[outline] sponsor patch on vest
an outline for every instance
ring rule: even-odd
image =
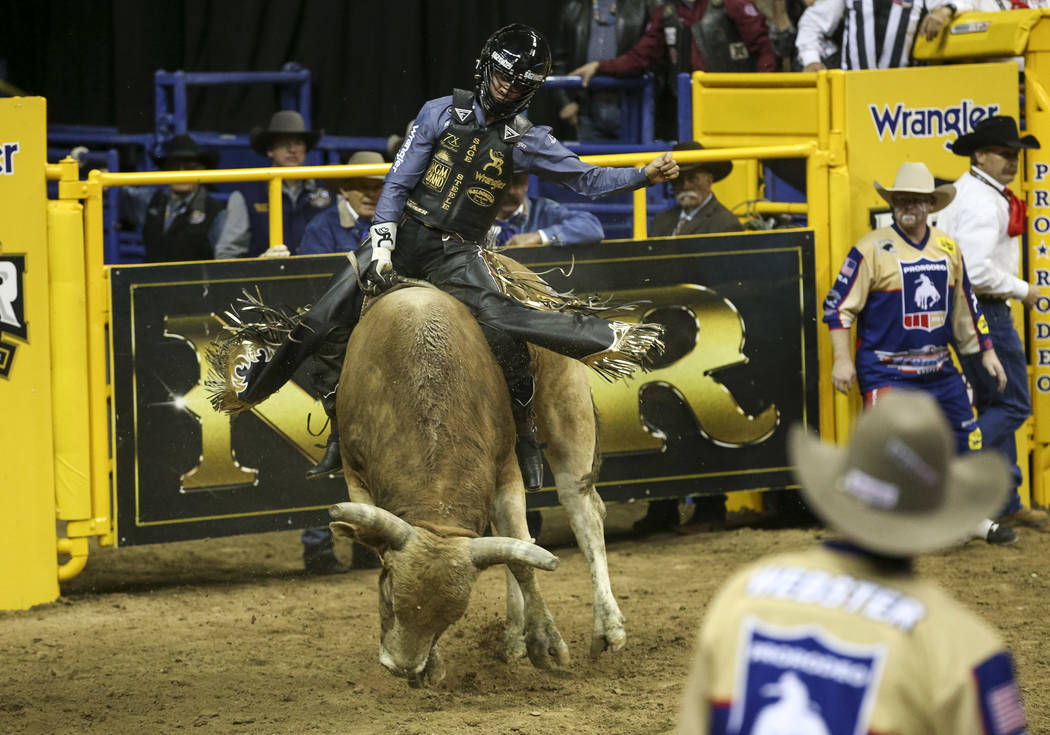
[[[0,377],[7,378],[10,373],[17,348],[16,344],[4,341],[4,336],[8,335],[17,337],[22,340],[28,340],[28,330],[24,314],[23,274],[25,269],[25,255],[0,255]]]
[[[422,180],[423,184],[429,188],[436,191],[441,191],[444,187],[447,181],[451,168],[447,165],[439,161],[436,156],[432,160]]]
[[[466,190],[466,194],[471,201],[479,206],[484,207],[490,206],[494,203],[495,198],[492,192],[478,187],[471,187]]]
[[[425,216],[425,215],[429,214],[429,210],[419,205],[412,199],[408,199],[405,206],[413,211]]]
[[[767,733],[782,732],[788,722],[797,733],[867,733],[887,652],[884,644],[862,645],[839,640],[817,626],[781,627],[765,623],[752,616],[743,621],[740,639],[738,671],[728,723],[728,732]]]
[[[460,142],[459,137],[449,131],[442,138],[439,144],[452,151],[458,151]]]
[[[472,115],[472,110],[468,109],[457,108],[453,107],[453,113],[461,124],[464,122]]]
[[[903,328],[932,331],[944,325],[946,321],[948,304],[948,282],[949,274],[947,262],[943,260],[932,260],[921,258],[914,261],[899,263],[902,282],[901,294],[902,298]]]
[[[503,133],[502,138],[504,142],[508,142],[515,141],[521,137],[521,133],[514,129],[509,125],[505,124]]]
[[[491,168],[495,170],[499,176],[503,176],[504,154],[499,151],[489,149],[488,154],[490,160],[482,166],[482,171],[486,171]]]
[[[950,255],[954,255],[956,248],[955,243],[951,240],[947,238],[937,238],[937,246],[942,250]]]

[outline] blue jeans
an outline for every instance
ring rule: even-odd
[[[985,448],[992,448],[1002,453],[1012,466],[1014,491],[1002,513],[1008,514],[1021,509],[1020,497],[1015,488],[1021,483],[1022,476],[1017,460],[1015,433],[1030,415],[1031,405],[1028,382],[1027,361],[1023,345],[1015,328],[1009,306],[1004,300],[979,299],[981,308],[987,321],[994,348],[1007,376],[1007,385],[1003,393],[997,392],[995,380],[981,365],[980,354],[962,356],[961,361],[965,374],[974,391],[974,399]]]

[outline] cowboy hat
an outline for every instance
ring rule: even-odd
[[[267,128],[256,127],[250,132],[249,141],[252,148],[261,155],[266,155],[274,139],[281,136],[296,136],[301,138],[305,141],[307,150],[312,149],[323,135],[323,131],[315,131],[307,130],[302,116],[299,112],[292,110],[281,110],[272,115]]]
[[[680,175],[696,171],[705,171],[711,174],[714,182],[720,181],[728,176],[734,167],[731,161],[708,161],[700,162],[679,163],[679,169]],[[692,141],[683,141],[672,146],[672,152],[704,150],[704,146],[698,142]]]
[[[1017,123],[1012,117],[999,115],[987,118],[977,123],[972,132],[960,136],[951,145],[951,149],[956,155],[969,156],[979,149],[992,146],[1001,146],[1016,149],[1036,149],[1040,148],[1039,140],[1031,134],[1020,138]]]
[[[901,165],[897,172],[893,187],[883,187],[875,180],[874,185],[877,192],[893,207],[893,194],[898,193],[929,194],[935,199],[930,208],[931,213],[941,210],[951,202],[956,192],[954,186],[950,184],[935,186],[934,178],[924,163],[918,162],[906,162]]]
[[[184,134],[173,136],[164,146],[162,155],[153,156],[154,162],[162,169],[171,169],[176,161],[196,160],[207,169],[213,169],[218,165],[219,154],[215,151],[200,148],[191,136]]]
[[[1010,472],[1003,457],[997,452],[974,453],[956,457],[954,435],[934,398],[922,391],[893,390],[880,397],[873,407],[858,419],[850,444],[843,449],[824,442],[796,424],[789,435],[789,454],[805,498],[816,513],[855,544],[870,551],[891,556],[908,556],[942,549],[969,539],[980,522],[999,512],[1007,499]]]
[[[353,153],[347,161],[347,165],[378,165],[387,164],[380,152],[364,150]],[[381,182],[385,180],[385,174],[375,174],[367,176],[330,179],[328,182],[329,187],[336,190],[352,185],[354,181],[371,180],[377,180]]]

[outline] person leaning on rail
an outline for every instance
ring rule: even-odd
[[[699,634],[679,719],[678,735],[804,733],[893,733],[897,735],[1024,735],[1028,728],[1012,658],[998,632],[915,571],[913,557],[964,543],[974,525],[1001,506],[1007,495],[1008,469],[1000,454],[990,453],[955,456],[953,432],[935,400],[923,391],[892,392],[858,419],[849,447],[834,447],[796,425],[789,434],[788,453],[806,502],[840,536],[811,549],[767,556],[735,573],[710,602]]]
[[[978,353],[981,367],[1001,392],[1008,381],[994,348],[985,319],[972,293],[959,248],[946,233],[927,224],[928,215],[944,208],[956,193],[950,184],[937,186],[924,163],[911,162],[900,165],[893,187],[873,186],[892,208],[893,224],[870,232],[849,251],[824,302],[824,320],[829,326],[833,353],[832,382],[834,389],[846,394],[856,381],[868,409],[896,389],[922,390],[934,396],[954,429],[958,453],[963,454],[982,449],[981,436],[962,377],[953,365],[949,343],[953,343],[960,357]],[[973,533],[993,544],[1010,544],[1018,538],[1010,527],[985,519]],[[856,324],[856,358],[850,338],[850,327]]]
[[[282,182],[282,211],[283,223],[281,244],[269,249],[269,209],[268,182],[248,182],[230,195],[227,205],[228,224],[216,249],[217,258],[229,258],[251,256],[279,257],[296,253],[309,221],[333,202],[328,189],[312,179],[287,179]],[[282,110],[273,114],[266,128],[254,128],[249,136],[251,146],[257,153],[270,158],[274,167],[296,167],[304,165],[306,156],[323,135],[323,131],[308,130],[300,113],[293,110]]]

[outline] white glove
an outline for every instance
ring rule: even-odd
[[[395,246],[397,224],[392,221],[372,225],[370,229],[370,237],[372,248],[372,254],[370,263],[364,275],[364,279],[367,284],[378,290],[388,287],[392,284],[391,279],[394,273],[391,261],[391,256]]]
[[[258,256],[261,258],[274,258],[289,257],[291,254],[288,248],[284,244],[280,244],[270,247]]]

